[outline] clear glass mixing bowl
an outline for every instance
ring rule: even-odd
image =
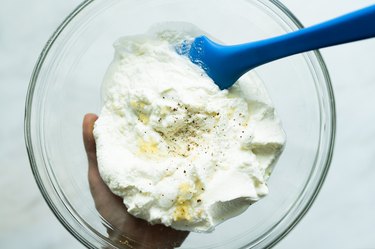
[[[99,113],[101,106],[100,92],[103,76],[114,54],[112,43],[121,36],[144,33],[152,24],[168,21],[190,22],[225,43],[234,44],[266,38],[299,29],[302,25],[279,1],[256,0],[92,0],[83,2],[62,24],[53,35],[42,52],[34,70],[27,95],[25,125],[26,143],[34,176],[45,199],[58,219],[76,238],[89,248],[116,248],[115,244],[108,238],[107,229],[112,229],[97,212],[90,194],[87,179],[87,162],[82,141],[81,124],[84,114],[90,112]],[[272,247],[294,227],[310,207],[324,180],[331,160],[335,130],[335,116],[334,99],[330,81],[324,62],[318,52],[311,52],[283,59],[253,70],[266,85],[287,134],[287,145],[269,181],[270,194],[249,208],[245,213],[218,226],[214,233],[204,234],[191,233],[181,248],[263,248]]]

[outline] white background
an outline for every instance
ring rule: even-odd
[[[308,248],[375,249],[375,62],[375,39],[352,44],[321,50],[327,64],[332,80],[336,98],[337,110],[337,138],[333,161],[327,178],[322,190],[310,211],[291,233],[274,248],[281,249]],[[45,43],[56,27],[61,23],[65,16],[79,4],[79,0],[0,0],[0,170],[0,248],[57,249],[61,248],[84,249],[81,245],[63,228],[48,208],[38,190],[30,169],[23,138],[24,101],[29,80],[34,64]],[[283,0],[282,2],[307,26],[371,4],[375,4],[375,0]]]

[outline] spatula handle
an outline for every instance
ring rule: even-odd
[[[252,43],[233,46],[232,49],[236,50],[235,54],[236,62],[243,61],[242,69],[246,71],[262,64],[285,57],[299,53],[317,49],[365,39],[375,37],[375,5],[371,6],[313,26],[306,28],[280,36]],[[249,56],[258,58],[256,61],[252,60],[249,61],[250,65],[246,65],[246,60]],[[251,54],[245,54],[247,50]],[[238,56],[243,57],[240,61]],[[256,50],[256,55],[253,54]]]

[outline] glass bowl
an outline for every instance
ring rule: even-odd
[[[116,248],[116,244],[108,236],[108,230],[113,229],[97,212],[90,194],[87,179],[87,162],[82,141],[81,124],[85,112],[99,113],[101,108],[101,86],[103,77],[114,55],[113,42],[121,36],[144,33],[155,23],[170,21],[192,23],[228,45],[266,38],[302,28],[302,24],[278,1],[254,0],[87,0],[73,11],[51,37],[41,54],[32,76],[26,100],[25,135],[31,167],[40,190],[51,209],[64,226],[80,241],[89,248]],[[287,137],[287,145],[269,180],[270,194],[252,206],[244,213],[219,225],[213,233],[203,234],[191,233],[180,248],[265,248],[274,246],[294,227],[310,207],[319,191],[327,173],[332,155],[335,131],[335,117],[334,98],[328,73],[319,52],[315,51],[286,58],[260,67],[252,71],[265,83],[283,124]]]

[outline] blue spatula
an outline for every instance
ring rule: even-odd
[[[228,46],[221,45],[216,43],[204,36],[196,37],[191,44],[182,44],[183,48],[179,48],[180,53],[187,55],[193,63],[199,64],[221,89],[226,89],[232,86],[243,74],[256,67],[278,59],[299,53],[340,44],[347,43],[373,37],[375,36],[375,5],[359,10],[317,25],[273,38],[238,45]]]

